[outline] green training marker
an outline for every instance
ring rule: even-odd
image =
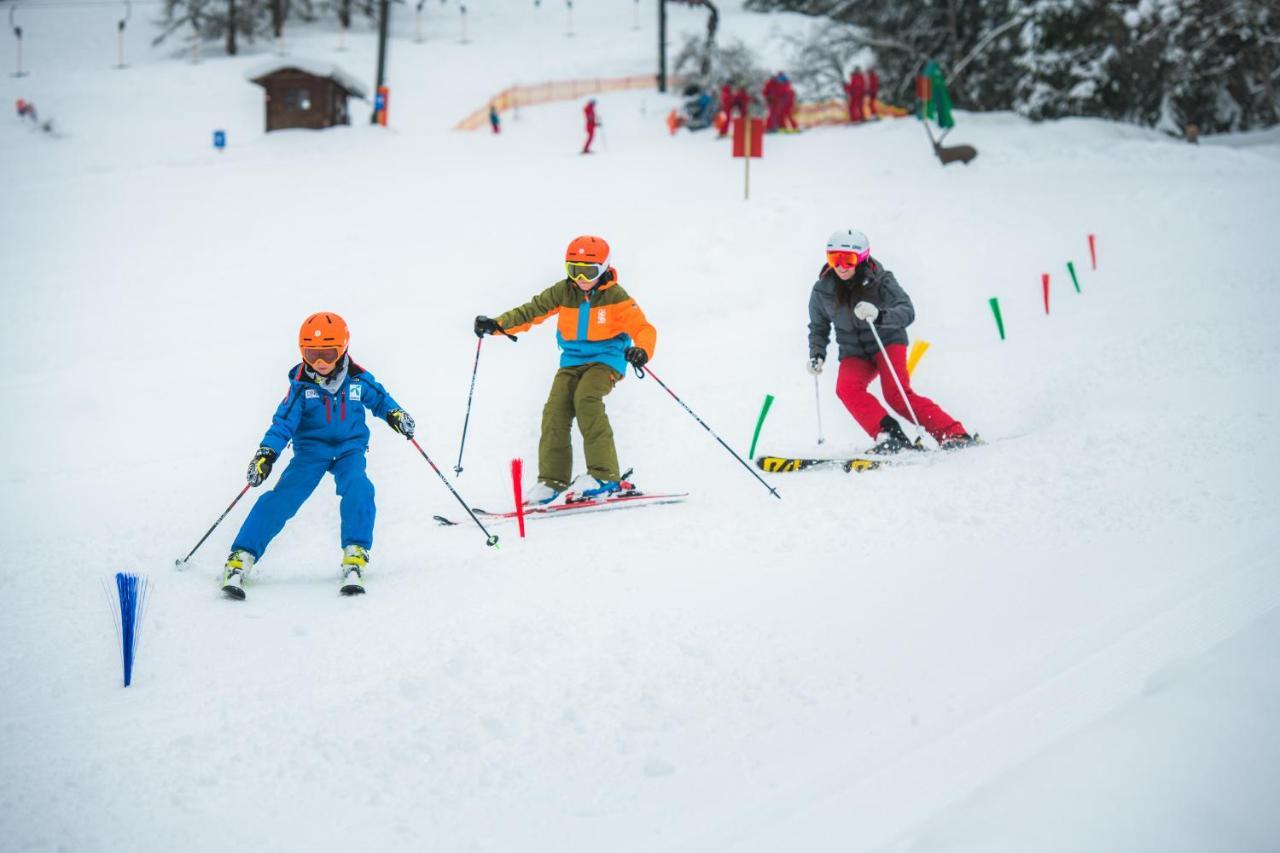
[[[748,456],[748,458],[754,458],[754,453],[763,423],[767,415],[774,400],[773,394],[766,394],[755,428]]]
[[[1005,332],[998,299],[999,298],[993,297],[989,299],[989,304],[993,313],[1001,341],[1005,340]]]
[[[1069,261],[1067,263],[1067,267],[1074,286],[1077,293],[1081,293],[1081,289],[1077,277],[1073,262]]]

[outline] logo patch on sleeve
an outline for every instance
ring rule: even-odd
[[[357,401],[361,400],[362,394],[362,385],[357,383],[350,384],[349,395],[349,399],[353,401]]]

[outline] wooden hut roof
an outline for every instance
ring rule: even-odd
[[[316,60],[292,57],[286,60],[275,60],[249,69],[245,76],[251,81],[259,85],[265,85],[265,79],[278,72],[289,70],[301,71],[314,76],[330,79],[350,95],[367,100],[368,92],[365,86],[334,64]]]

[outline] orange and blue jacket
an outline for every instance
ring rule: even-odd
[[[557,316],[557,342],[561,352],[561,368],[596,362],[605,364],[621,375],[625,375],[626,363],[623,354],[632,345],[643,348],[651,360],[654,355],[657,333],[637,304],[618,283],[616,270],[610,267],[593,289],[585,293],[568,278],[557,282],[522,305],[498,316],[495,321],[509,333],[519,333],[553,316]]]

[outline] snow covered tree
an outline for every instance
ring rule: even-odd
[[[1276,82],[1280,74],[1280,0],[951,0],[906,4],[889,0],[747,0],[749,9],[783,9],[823,16],[835,23],[815,32],[800,49],[794,64],[811,86],[830,91],[834,65],[849,65],[862,48],[872,49],[887,98],[908,100],[911,80],[927,60],[938,59],[948,76],[948,85],[958,106],[971,109],[1010,109],[1036,119],[1085,114],[1131,121],[1177,132],[1190,122],[1209,132],[1271,125],[1280,121]]]
[[[163,17],[160,23],[161,31],[152,44],[159,44],[176,31],[187,26],[191,27],[201,39],[210,40],[225,39],[225,45],[228,55],[235,55],[238,51],[238,38],[242,37],[252,42],[255,37],[264,33],[265,11],[262,0],[163,0]]]

